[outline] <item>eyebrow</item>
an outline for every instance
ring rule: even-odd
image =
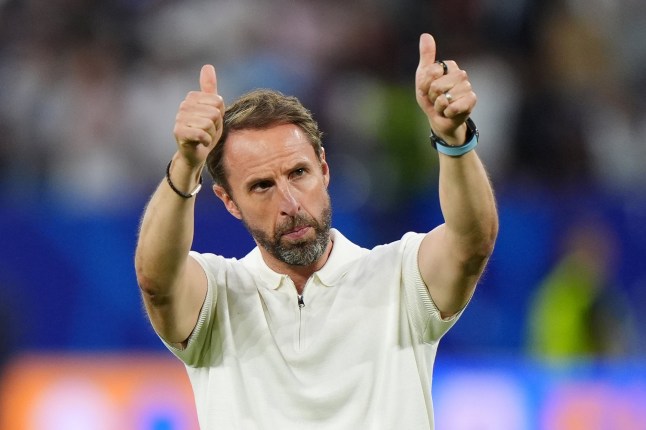
[[[252,189],[255,186],[261,183],[265,182],[269,182],[273,183],[275,181],[271,178],[267,177],[257,177],[249,180],[245,182],[245,188],[248,190]]]
[[[252,176],[248,179],[243,182],[246,189],[250,189],[254,185],[264,181],[274,182],[273,177],[269,176],[257,175],[259,176]],[[285,170],[289,173],[299,169],[311,169],[311,162],[308,160],[299,160]]]

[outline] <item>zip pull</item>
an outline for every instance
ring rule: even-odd
[[[302,310],[305,306],[303,297],[302,293],[297,295],[298,301],[299,313],[298,318],[299,316],[298,335],[298,350],[299,352],[301,348],[302,326]]]

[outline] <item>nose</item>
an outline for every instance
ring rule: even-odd
[[[279,203],[279,207],[281,215],[294,216],[298,213],[300,209],[300,205],[298,201],[295,196],[293,191],[289,185],[286,184],[278,187]]]

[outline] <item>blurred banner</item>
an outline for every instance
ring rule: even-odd
[[[433,390],[437,429],[444,430],[646,430],[646,363],[637,364],[619,361],[605,364],[572,361],[547,364],[500,357],[491,357],[487,360],[470,358],[462,360],[451,357],[438,358]]]
[[[192,391],[183,365],[173,358],[146,354],[134,355],[36,355],[17,357],[7,367],[0,386],[0,429],[24,430],[198,430]]]
[[[608,364],[574,363],[551,365],[498,357],[490,360],[445,356],[438,360],[433,389],[437,430],[646,430],[646,363],[636,364],[621,362]],[[72,355],[35,355],[18,357],[8,366],[0,386],[0,429],[7,430],[198,430],[191,388],[183,366],[175,359],[166,355],[141,354],[124,356]]]

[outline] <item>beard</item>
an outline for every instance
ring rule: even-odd
[[[271,254],[275,258],[287,264],[297,266],[306,266],[314,263],[322,256],[326,249],[330,239],[331,217],[331,206],[328,197],[328,202],[321,214],[321,220],[319,221],[307,214],[298,214],[277,226],[275,234],[271,238],[266,232],[252,227],[243,219],[243,223],[256,242]],[[316,236],[312,239],[303,239],[296,242],[288,243],[282,243],[282,235],[300,227],[313,227]]]

